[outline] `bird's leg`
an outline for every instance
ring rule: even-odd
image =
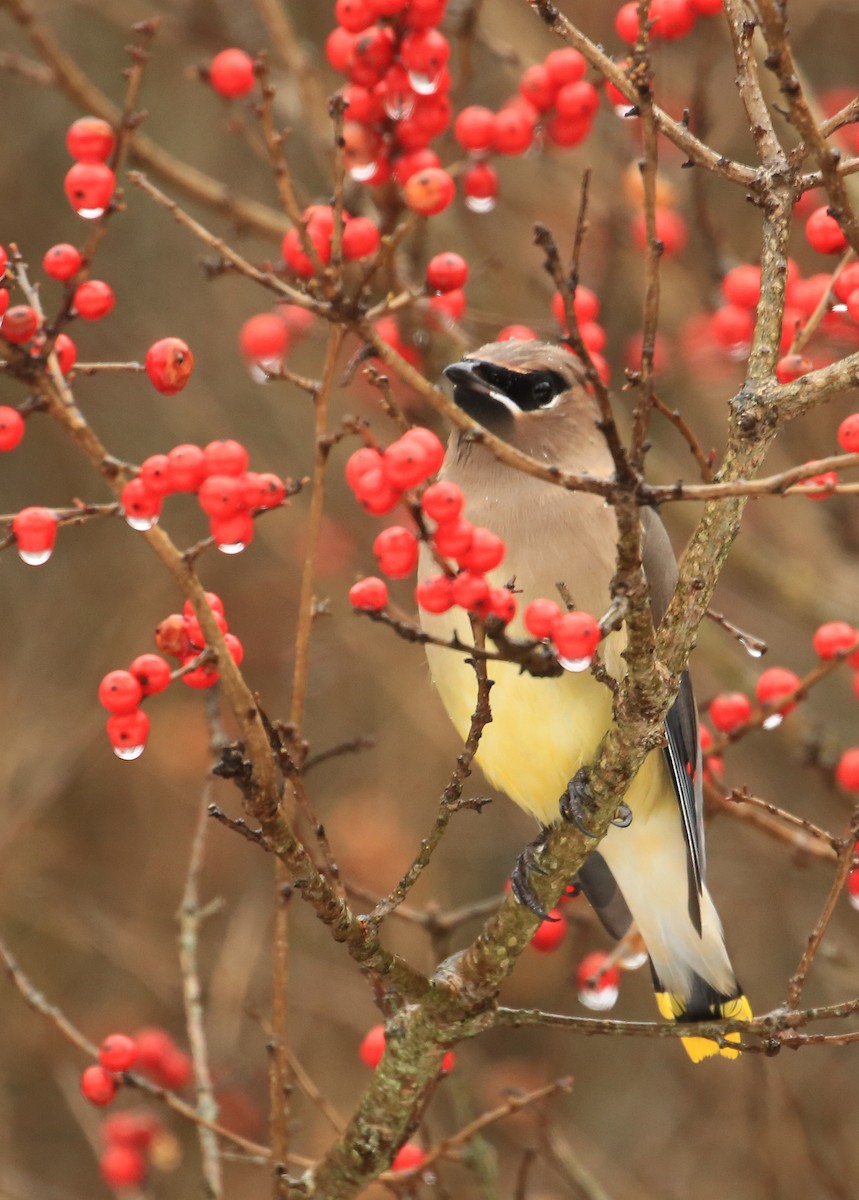
[[[551,832],[551,827],[543,827],[538,837],[528,844],[518,857],[511,875],[511,889],[517,901],[543,920],[551,919],[542,907],[531,886],[530,879],[531,874],[544,875],[546,871],[539,859],[539,854],[545,846],[547,839]]]
[[[561,816],[565,821],[573,823],[586,837],[597,838],[597,834],[589,828],[585,821],[586,814],[592,810],[592,795],[589,784],[589,776],[586,768],[582,767],[570,782],[566,791],[560,801]],[[622,800],[617,809],[617,814],[611,823],[616,827],[625,828],[631,824],[633,817],[631,810]]]

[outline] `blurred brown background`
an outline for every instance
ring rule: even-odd
[[[183,1041],[175,918],[209,755],[201,695],[177,685],[150,703],[151,745],[136,764],[112,756],[95,692],[102,674],[150,648],[153,626],[181,603],[170,580],[126,524],[112,520],[62,532],[51,564],[33,571],[8,552],[0,557],[0,931],[32,978],[91,1038],[159,1023]],[[426,1121],[430,1137],[452,1132],[505,1094],[571,1072],[575,1089],[548,1110],[550,1136],[531,1113],[490,1130],[488,1156],[498,1156],[499,1196],[511,1196],[522,1152],[541,1145],[528,1200],[588,1194],[592,1200],[802,1200],[858,1194],[856,1048],[819,1048],[692,1067],[675,1043],[583,1038],[535,1029],[497,1033],[458,1048],[458,1067],[436,1095]],[[142,378],[108,375],[77,382],[78,402],[113,453],[135,461],[184,441],[236,436],[250,447],[253,467],[298,476],[312,467],[310,401],[288,385],[252,383],[235,348],[238,325],[269,301],[241,278],[204,279],[201,247],[135,189],[126,189],[127,212],[112,220],[93,273],[115,287],[118,307],[104,323],[74,330],[81,359],[137,359],[162,335],[186,337],[199,365],[185,392],[162,398]],[[309,782],[345,876],[378,894],[395,884],[430,825],[458,749],[418,651],[351,614],[345,592],[357,574],[374,570],[370,546],[379,524],[359,512],[342,481],[343,445],[334,454],[318,588],[332,610],[315,628],[307,728],[314,752],[360,734],[377,738],[376,749],[320,766]],[[635,134],[605,106],[585,147],[499,163],[503,193],[496,213],[478,218],[457,204],[431,224],[425,251],[466,248],[473,269],[464,332],[475,346],[512,320],[552,333],[548,282],[530,238],[534,219],[545,221],[569,250],[583,166],[595,168],[582,280],[600,291],[615,381],[622,379],[623,347],[639,323],[642,278],[619,178],[635,155]],[[267,42],[253,5],[203,0],[143,4],[126,0],[34,0],[35,7],[98,85],[120,103],[129,24],[152,14],[163,19],[142,91],[150,137],[241,191],[277,205],[271,173],[240,131],[255,124],[247,106],[226,107],[188,71],[228,44],[255,52]],[[751,505],[717,600],[731,618],[770,641],[769,660],[803,673],[815,663],[809,636],[823,619],[859,620],[856,505],[838,497],[825,503],[770,499]],[[222,897],[223,909],[206,924],[201,948],[212,1059],[225,1123],[264,1141],[267,1098],[265,1036],[256,1015],[268,1012],[273,864],[244,840],[212,827],[203,879],[204,898]],[[81,1057],[0,982],[0,1198],[11,1200],[77,1200],[106,1193],[95,1163],[100,1115],[77,1095]],[[828,889],[831,870],[722,817],[709,831],[710,878],[738,972],[758,1012],[778,1004]],[[255,545],[237,559],[209,553],[201,570],[246,646],[246,677],[272,715],[288,715],[294,618],[308,498],[259,523]],[[0,72],[0,243],[17,242],[35,271],[47,246],[86,235],[62,195],[65,126],[79,113],[53,90]],[[356,1046],[378,1016],[361,976],[296,898],[292,911],[291,1035],[296,1056],[344,1116],[367,1080]],[[726,778],[841,833],[849,807],[805,761],[807,741],[822,741],[825,761],[857,739],[857,706],[845,671],[825,683],[783,730],[745,740],[728,760]],[[689,418],[706,446],[720,447],[728,401],[742,368],[705,353],[684,360],[673,337],[688,312],[718,303],[711,243],[693,229],[686,253],[663,271],[663,325],[671,355],[662,395]],[[461,813],[412,901],[452,906],[497,892],[533,827],[502,797],[481,815]],[[724,29],[711,19],[684,43],[657,50],[658,96],[678,111],[702,82],[713,143],[752,161]],[[33,420],[21,449],[0,461],[0,510],[108,499],[98,480],[47,420]],[[500,104],[514,89],[518,71],[554,47],[549,36],[520,0],[485,0],[471,79],[456,101]],[[808,1],[792,14],[797,49],[816,89],[855,89],[859,12],[854,5]],[[725,266],[756,256],[759,217],[737,189],[681,171],[677,154],[663,143],[663,166],[693,227],[704,204]],[[580,1013],[571,976],[580,954],[606,942],[591,920],[579,918],[554,956],[526,952],[505,993],[506,1003]],[[842,903],[805,994],[809,1003],[831,1003],[859,993],[859,916]],[[758,667],[737,644],[709,625],[693,662],[700,701],[725,688],[752,690]],[[293,82],[272,54],[283,123],[296,125],[287,152],[304,200],[325,198],[324,156],[306,138]],[[773,469],[834,451],[836,424],[856,406],[851,396],[789,429],[769,461]],[[320,55],[334,3],[284,0],[305,52],[318,66],[328,92],[339,84]],[[169,1198],[199,1194],[198,1150],[193,1132],[164,1114],[182,1149],[174,1172],[153,1174],[148,1191]],[[654,422],[653,479],[694,478],[694,464],[675,430]],[[296,1090],[294,1149],[320,1154],[332,1135],[317,1109]],[[618,54],[612,6],[588,0],[560,6]],[[617,1016],[646,1019],[654,1013],[647,972],[625,975]],[[169,501],[163,524],[182,545],[202,536],[202,520],[191,500]],[[335,392],[336,412],[369,414],[383,439],[392,433],[362,382]],[[386,937],[420,966],[432,966],[431,946],[413,927],[391,920]],[[227,1196],[264,1197],[269,1187],[261,1167],[227,1165]],[[595,1181],[578,1193],[548,1161],[545,1137]],[[289,360],[296,371],[319,374],[323,341],[319,330]],[[478,1196],[473,1176],[448,1165],[441,1172],[449,1196]],[[686,504],[664,514],[679,549],[696,515]],[[33,51],[0,5],[0,46]],[[238,235],[234,241],[251,258],[277,257],[278,246]],[[433,375],[457,349],[438,338],[425,359]],[[796,256],[805,273],[826,269],[797,233]],[[0,403],[19,403],[22,394],[0,374]],[[189,205],[213,230],[230,234],[225,221]],[[236,812],[237,794],[218,784],[217,801]],[[47,279],[42,294],[50,310],[59,288]],[[477,772],[470,792],[486,792]]]

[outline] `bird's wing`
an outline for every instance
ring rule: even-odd
[[[688,673],[684,672],[677,698],[667,715],[665,725],[668,743],[664,751],[681,814],[687,849],[690,918],[699,932],[701,928],[700,899],[703,887],[704,859],[703,816],[703,798],[701,780],[701,760],[695,701]],[[656,513],[647,509],[642,512],[642,557],[645,574],[650,585],[654,622],[660,622],[670,600],[677,577],[675,558],[664,526]]]

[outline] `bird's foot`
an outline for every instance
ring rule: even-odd
[[[596,839],[599,835],[588,826],[585,819],[593,810],[593,796],[590,788],[588,771],[583,766],[569,783],[566,793],[561,797],[560,804],[561,815],[564,820],[573,823],[585,836]],[[631,824],[633,817],[632,811],[623,800],[618,806],[617,814],[610,824],[620,828],[626,828]]]
[[[519,856],[511,874],[511,889],[517,901],[543,920],[551,919],[540,903],[533,890],[530,879],[532,874],[543,875],[547,873],[538,856],[544,847],[551,830],[544,827],[539,836],[525,847]]]

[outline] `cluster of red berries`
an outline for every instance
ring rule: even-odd
[[[606,347],[607,337],[606,331],[598,321],[600,313],[600,302],[595,292],[584,285],[578,284],[573,297],[573,309],[581,339],[587,349],[595,369],[606,386],[610,380],[610,368],[602,353]],[[552,295],[551,306],[553,315],[565,337],[569,334],[563,294],[556,292]],[[521,337],[518,327],[514,327],[514,336]]]
[[[379,247],[382,235],[375,222],[364,216],[353,216],[344,211],[341,249],[345,261],[357,261],[373,256]],[[310,243],[321,266],[326,266],[331,260],[335,215],[333,208],[325,204],[315,204],[306,208],[302,214],[305,237]],[[282,242],[281,251],[285,266],[302,278],[310,278],[316,270],[313,259],[305,250],[301,230],[296,226],[287,231]]]
[[[651,0],[648,12],[651,39],[677,40],[688,36],[692,31],[698,18],[702,16],[715,15],[723,10],[723,0]],[[635,0],[622,4],[615,17],[615,29],[619,37],[630,45],[634,45],[638,37],[639,23],[639,7]]]
[[[133,1037],[120,1033],[114,1033],[105,1038],[99,1047],[98,1062],[85,1068],[81,1075],[80,1088],[84,1097],[96,1106],[103,1107],[112,1102],[122,1081],[122,1074],[136,1068],[161,1087],[176,1089],[184,1087],[190,1079],[192,1070],[190,1058],[176,1044],[167,1032],[157,1027],[143,1028]]]
[[[126,760],[132,760],[142,755],[149,732],[149,718],[140,706],[144,698],[164,691],[175,678],[180,678],[189,688],[202,689],[210,687],[218,681],[218,670],[210,663],[198,664],[197,660],[206,647],[205,637],[190,602],[186,601],[182,614],[171,614],[158,625],[155,632],[156,645],[161,652],[179,660],[179,668],[175,675],[168,662],[157,654],[146,653],[137,657],[126,670],[113,670],[103,677],[98,689],[99,701],[110,714],[106,728],[109,739],[117,756]],[[206,598],[216,623],[224,635],[230,655],[237,664],[243,660],[243,646],[239,639],[229,632],[222,601],[215,593],[206,593]]]
[[[66,196],[75,212],[86,219],[96,219],[103,215],[112,199],[116,184],[114,172],[106,163],[115,149],[116,139],[113,129],[108,122],[94,116],[85,116],[74,121],[67,131],[66,144],[69,153],[75,162],[65,176],[64,186]]]
[[[181,444],[165,454],[152,455],[142,463],[139,473],[122,488],[121,503],[127,520],[133,529],[147,530],[158,521],[164,499],[169,495],[179,493],[196,493],[200,506],[209,519],[210,532],[218,548],[227,553],[238,553],[254,539],[253,513],[278,507],[286,497],[286,485],[276,474],[247,471],[249,456],[246,447],[232,439],[212,441],[203,448],[192,444]]]
[[[99,1166],[102,1177],[109,1187],[118,1190],[136,1187],[143,1183],[147,1176],[152,1149],[156,1142],[164,1139],[164,1128],[158,1118],[146,1112],[129,1110],[110,1114],[103,1120],[100,1131],[103,1148],[99,1158]]]

